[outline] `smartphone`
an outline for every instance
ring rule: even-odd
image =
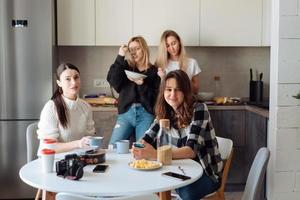
[[[100,164],[98,166],[97,164],[93,170],[94,173],[104,173],[105,171],[108,167],[108,165],[104,165]]]
[[[144,144],[135,142],[134,144],[133,142],[133,146],[137,148],[144,148],[146,146]]]
[[[183,181],[186,180],[191,179],[191,177],[184,175],[173,172],[166,172],[161,174],[164,176],[166,176],[178,179]]]

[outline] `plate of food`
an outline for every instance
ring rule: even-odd
[[[137,170],[144,170],[146,171],[158,169],[162,167],[162,163],[157,161],[151,161],[143,159],[139,160],[135,160],[131,162],[128,164],[129,166],[130,167]]]
[[[124,70],[128,78],[135,79],[143,79],[147,77],[146,75],[139,73],[127,70]]]

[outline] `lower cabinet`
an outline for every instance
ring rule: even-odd
[[[108,146],[108,145],[112,132],[113,128],[114,128],[117,117],[117,112],[115,111],[94,111],[93,113],[93,117],[95,124],[96,134],[104,137],[103,145],[105,145],[102,147],[107,148]]]
[[[251,165],[257,152],[260,147],[267,146],[266,142],[267,140],[267,118],[247,110],[210,110],[212,120],[217,136],[233,139],[234,152],[233,157],[227,181],[226,190],[229,191],[243,191]]]

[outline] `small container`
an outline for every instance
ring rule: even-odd
[[[49,173],[53,172],[54,163],[55,151],[52,149],[42,149],[41,152],[42,165],[42,169],[44,173]]]
[[[263,81],[250,81],[249,100],[253,102],[262,102],[263,100]]]
[[[160,122],[160,128],[157,137],[157,161],[162,163],[164,165],[170,165],[172,161],[172,144],[171,142],[172,140],[170,132],[170,123],[169,119],[160,119],[159,124]]]
[[[46,149],[50,149],[55,150],[57,141],[56,139],[44,139],[43,142],[43,148]]]

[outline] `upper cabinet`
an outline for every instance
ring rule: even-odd
[[[57,25],[58,45],[79,45],[118,46],[127,42],[132,36],[141,35],[146,39],[148,45],[154,46],[159,45],[160,37],[163,32],[168,29],[174,30],[181,36],[184,45],[189,46],[270,46],[270,38],[271,0],[167,0],[80,0],[57,0]]]
[[[160,37],[163,32],[168,29],[172,29],[176,31],[181,37],[183,41],[184,45],[193,46],[199,46],[199,0],[150,0],[133,0],[133,35],[142,35],[146,40],[149,45],[159,45]]]
[[[96,45],[116,45],[118,46],[125,43],[125,45],[132,36],[132,0],[96,0]]]
[[[201,0],[200,23],[200,45],[203,46],[261,46],[262,42],[262,0]]]
[[[57,0],[57,33],[58,45],[95,45],[95,0]]]

